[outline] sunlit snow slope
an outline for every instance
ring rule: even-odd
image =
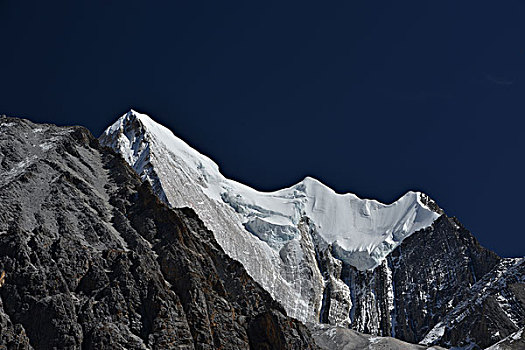
[[[104,132],[100,139],[102,143],[117,150],[142,177],[150,182],[159,197],[174,207],[188,206],[193,208],[214,233],[219,243],[228,254],[243,263],[250,274],[278,300],[282,302],[289,314],[302,320],[316,320],[321,306],[323,280],[315,261],[315,245],[332,245],[335,256],[360,270],[372,269],[379,265],[385,257],[407,237],[416,231],[429,226],[440,215],[425,204],[431,202],[423,193],[409,192],[392,204],[386,205],[373,200],[361,199],[353,194],[338,194],[315,179],[308,177],[294,186],[274,192],[260,192],[223,176],[214,162],[198,152],[177,137],[168,129],[154,121],[146,115],[131,111],[119,119]]]

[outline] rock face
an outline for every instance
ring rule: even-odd
[[[117,150],[144,180],[151,183],[159,198],[174,207],[191,206],[212,230],[218,242],[228,255],[241,262],[252,276],[285,307],[288,314],[305,322],[318,322],[346,327],[368,334],[394,337],[413,343],[434,339],[426,343],[450,346],[465,344],[490,345],[502,339],[520,326],[516,319],[525,318],[522,299],[518,298],[514,308],[517,312],[511,324],[492,322],[490,327],[491,335],[487,335],[484,328],[467,329],[469,324],[458,322],[439,328],[458,306],[473,302],[472,287],[499,264],[501,258],[482,247],[456,219],[447,217],[437,204],[422,193],[410,192],[393,204],[386,205],[370,200],[362,200],[351,194],[338,195],[314,179],[307,178],[291,188],[269,193],[261,193],[223,177],[213,161],[197,152],[147,116],[131,111],[107,129],[100,139],[102,143]],[[473,324],[488,317],[505,318],[504,308],[495,308],[492,313],[483,308],[471,313],[469,322]],[[434,336],[446,328],[444,335]]]
[[[504,339],[493,345],[486,350],[520,350],[525,349],[525,331],[522,327],[520,330],[510,335]]]
[[[465,294],[480,276],[484,275],[496,265],[499,259],[495,254],[481,247],[469,232],[454,219],[450,219],[443,215],[428,228],[414,233],[392,252],[382,264],[372,271],[359,271],[354,267],[341,262],[338,268],[326,268],[325,278],[329,280],[322,321],[330,323],[339,311],[337,307],[332,315],[331,303],[335,300],[339,306],[346,301],[350,319],[349,327],[364,333],[386,336],[392,336],[413,343],[419,342],[433,326],[439,322],[460,300],[465,300]],[[322,266],[337,266],[329,248],[326,248],[320,260]],[[335,281],[343,281],[348,288],[348,293],[333,293],[341,289]]]
[[[514,259],[503,259],[495,268],[474,284],[460,300],[461,300],[427,335],[421,343],[428,344],[453,344],[464,347],[477,346],[483,348],[492,344],[496,341],[519,332],[525,325],[525,258],[518,258]]]
[[[1,117],[0,125],[0,348],[71,349],[153,349],[170,348],[193,349],[312,349],[316,347],[307,330],[301,323],[287,317],[282,307],[247,274],[242,265],[227,257],[192,209],[169,209],[119,156],[99,144],[86,129],[79,127],[62,128],[50,125],[37,125],[25,120]]]
[[[313,327],[312,333],[318,345],[323,349],[330,350],[334,349],[349,350],[426,350],[444,350],[444,348],[437,346],[433,346],[429,347],[407,343],[391,337],[381,337],[368,335],[357,332],[347,328],[329,326],[324,324],[320,324]]]
[[[480,278],[491,270],[499,262],[499,257],[492,252],[480,246],[473,236],[456,219],[443,216],[429,228],[420,232],[406,240],[402,246],[391,255],[390,262],[392,267],[395,295],[395,325],[394,332],[407,341],[418,342],[434,324],[440,320],[449,311],[450,307],[465,299],[464,293]]]
[[[343,268],[340,278],[351,286],[352,293],[353,315],[351,327],[361,332],[395,337],[413,343],[417,343],[460,302],[465,302],[470,299],[466,294],[479,277],[484,275],[498,263],[499,259],[495,254],[481,247],[471,234],[454,219],[450,219],[443,215],[427,229],[417,232],[407,239],[389,255],[386,261],[373,271],[361,272],[349,266]],[[487,335],[480,332],[477,338],[483,338]],[[443,342],[436,342],[441,345],[450,345]],[[481,313],[472,316],[481,317]]]
[[[348,327],[363,333],[393,337],[412,343],[449,347],[458,346],[475,349],[488,347],[524,327],[525,323],[525,259],[502,259],[492,252],[480,246],[471,233],[462,226],[457,219],[443,215],[429,227],[413,234],[391,253],[380,266],[370,271],[361,271],[337,259],[337,255],[333,248],[327,247],[317,253],[319,265],[327,282],[324,295],[321,322],[335,324],[341,321],[341,314],[349,315]]]

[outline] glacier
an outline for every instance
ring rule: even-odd
[[[272,192],[261,192],[223,176],[217,164],[174,135],[171,131],[144,114],[131,110],[106,129],[99,139],[102,144],[116,150],[134,169],[144,181],[149,181],[159,198],[174,207],[190,207],[195,210],[229,256],[241,262],[252,277],[277,300],[282,303],[289,315],[305,322],[319,321],[326,279],[320,270],[317,262],[320,249],[329,249],[334,258],[350,265],[361,271],[372,270],[383,263],[386,257],[406,238],[415,232],[430,226],[441,214],[434,202],[423,193],[410,191],[393,203],[385,204],[369,199],[362,199],[352,193],[340,194],[310,176],[290,187]],[[333,323],[347,326],[350,322],[349,305],[341,308],[341,315]],[[350,295],[349,287],[339,281],[342,295]]]

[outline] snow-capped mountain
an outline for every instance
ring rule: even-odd
[[[250,275],[283,306],[287,314],[306,323],[321,323],[346,327],[363,333],[397,338],[408,342],[454,346],[467,344],[471,347],[492,345],[524,326],[520,320],[525,318],[525,300],[521,291],[510,297],[506,290],[498,284],[506,263],[494,253],[482,247],[471,234],[457,219],[447,217],[435,202],[422,193],[409,192],[392,204],[383,204],[373,200],[361,199],[352,194],[338,194],[315,179],[307,177],[296,185],[274,192],[260,192],[223,176],[214,162],[192,148],[166,128],[145,115],[131,111],[121,117],[102,134],[98,141],[120,153],[144,181],[148,181],[159,198],[173,207],[192,207],[228,255],[242,264]],[[471,309],[468,305],[492,300],[499,289],[507,303],[489,303],[490,309]],[[525,290],[525,283],[521,280],[510,283],[513,291]],[[485,275],[490,288],[478,288]],[[477,323],[490,326],[490,336],[484,327],[469,327]],[[485,318],[495,318],[498,322],[487,322]]]
[[[224,177],[215,163],[207,157],[199,153],[174,135],[171,131],[145,115],[132,110],[119,119],[105,131],[99,140],[105,145],[116,149],[144,180],[150,181],[159,197],[174,207],[192,207],[216,236],[219,243],[231,257],[240,261],[257,281],[284,305],[289,314],[303,321],[318,321],[325,283],[315,263],[316,246],[331,246],[336,258],[360,270],[374,269],[407,237],[416,231],[429,226],[440,216],[439,210],[427,196],[418,192],[409,192],[392,204],[386,205],[373,200],[361,199],[353,194],[338,194],[318,181],[309,177],[289,188],[269,193],[261,192]],[[348,323],[343,317],[338,323]],[[305,271],[305,264],[312,270]],[[305,234],[315,231],[315,235]]]
[[[179,190],[170,183],[170,177],[179,176],[181,172],[192,181],[187,186],[196,184],[208,199],[217,203],[225,204],[236,212],[235,223],[265,242],[273,249],[280,250],[285,244],[299,237],[298,225],[302,217],[308,217],[316,227],[320,236],[326,243],[335,245],[341,254],[340,258],[360,270],[373,269],[396,247],[408,236],[418,230],[429,226],[440,215],[422,202],[429,199],[420,192],[409,192],[392,204],[386,205],[374,200],[362,199],[351,193],[340,195],[318,181],[310,177],[289,188],[270,193],[260,192],[222,176],[217,165],[209,158],[199,153],[177,137],[167,128],[155,122],[149,116],[130,110],[105,131],[101,139],[103,144],[118,150],[135,170],[145,178],[160,185],[159,191],[172,206],[183,205],[198,208],[201,204],[192,196],[182,199]],[[135,122],[141,124],[142,132],[137,135],[133,126]],[[217,220],[209,221],[210,227]]]
[[[523,349],[525,318],[525,258],[502,258],[482,247],[458,219],[448,217],[424,194],[410,192],[394,204],[386,205],[348,195],[339,195],[309,177],[291,188],[264,194],[222,177],[216,165],[146,117],[132,112],[120,119],[100,138],[125,156],[135,170],[109,148],[102,147],[85,128],[35,124],[23,119],[0,117],[0,202],[0,346],[28,349],[69,346],[73,348],[151,348],[176,346],[206,348],[352,348],[359,349],[449,347],[468,349]],[[173,206],[192,206],[196,210],[168,208],[158,197]],[[309,330],[284,313],[305,319]],[[352,239],[345,243],[345,229]]]

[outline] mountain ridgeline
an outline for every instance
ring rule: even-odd
[[[447,217],[435,202],[423,193],[409,192],[394,203],[387,205],[371,200],[361,199],[352,194],[339,195],[315,179],[307,178],[292,187],[269,193],[260,192],[224,177],[215,163],[179,139],[169,130],[143,114],[131,110],[108,128],[100,138],[101,143],[120,153],[144,181],[150,182],[160,198],[172,207],[191,207],[214,234],[218,242],[228,255],[243,264],[249,274],[283,306],[289,315],[308,324],[323,323],[345,327],[369,334],[394,337],[410,342],[430,345],[484,347],[491,345],[524,327],[523,275],[512,273],[513,287],[499,289],[489,317],[484,308],[469,312],[469,317],[459,317],[455,322],[443,323],[470,301],[471,293],[489,272],[499,267],[502,275],[511,274],[504,266],[523,266],[523,259],[503,259],[481,246],[472,235],[457,219]]]
[[[520,349],[525,342],[525,258],[502,258],[482,247],[458,219],[449,217],[425,193],[409,192],[390,205],[348,194],[338,194],[315,179],[307,178],[292,187],[267,194],[223,177],[216,164],[173,135],[171,131],[142,114],[131,111],[117,120],[97,140],[84,128],[36,124],[23,119],[0,116],[0,349],[169,349],[417,349],[458,347],[468,349]]]
[[[192,209],[169,208],[156,197],[148,183],[143,183],[133,170],[114,151],[100,146],[87,130],[81,127],[62,128],[50,125],[37,125],[25,120],[2,117],[0,123],[0,270],[2,277],[0,292],[0,347],[23,349],[243,349],[315,349],[316,345],[305,326],[287,316],[281,306],[248,275],[241,264],[227,257]]]

